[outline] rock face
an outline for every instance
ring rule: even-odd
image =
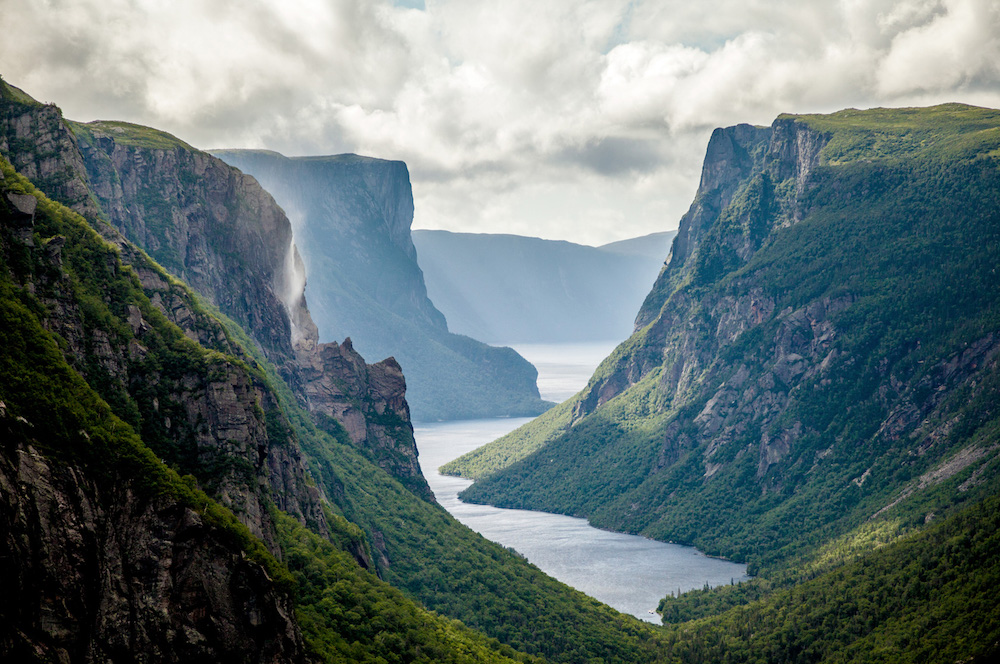
[[[21,146],[0,153],[39,176],[42,190],[85,216],[109,240],[115,243],[139,276],[151,302],[198,343],[225,352],[234,352],[225,332],[207,316],[195,314],[198,308],[132,248],[137,245],[247,330],[299,399],[311,412],[324,413],[335,409],[323,401],[326,392],[306,385],[302,370],[306,368],[311,381],[334,380],[353,385],[364,379],[356,375],[324,376],[315,370],[322,348],[304,297],[305,275],[286,215],[253,178],[161,131],[120,122],[64,123],[57,108],[38,104],[16,89],[1,83],[5,91],[0,116],[7,130],[6,145]],[[394,427],[374,427],[366,436],[349,440],[424,498],[432,497],[418,468],[408,406],[403,403],[393,414]],[[348,372],[367,365],[360,361],[340,366]],[[384,407],[364,404],[361,409],[373,413]],[[56,180],[45,176],[60,173]]]
[[[283,212],[254,180],[210,156],[155,130],[122,123],[93,122],[85,125],[73,124],[89,185],[109,222],[127,238],[247,330],[252,330],[255,339],[289,383],[295,384],[289,314],[286,304],[294,298],[290,291],[288,262],[294,258],[291,229]]]
[[[323,353],[344,347],[319,345],[302,296],[283,281],[296,261],[287,218],[255,181],[209,156],[179,145],[143,144],[141,127],[124,136],[124,146],[92,129],[80,134],[86,160],[56,109],[31,102],[1,82],[0,114],[8,141],[0,145],[4,157],[35,171],[50,191],[87,217],[47,211],[38,220],[36,196],[7,191],[0,202],[5,278],[37,300],[41,325],[59,338],[62,356],[165,463],[189,474],[276,556],[281,554],[269,505],[284,511],[320,535],[330,536],[323,497],[308,475],[297,441],[273,391],[250,358],[184,285],[167,274],[124,236],[125,230],[164,250],[183,248],[183,270],[204,289],[202,295],[248,326],[263,351],[278,364],[303,402],[325,418],[327,396],[312,383],[347,384],[352,407],[378,418],[349,440],[393,472],[398,464],[403,481],[423,498],[434,500],[419,472],[401,372],[390,360],[370,367],[346,343],[348,362],[322,362]],[[3,653],[38,652],[51,659],[111,661],[138,653],[163,661],[301,661],[304,653],[287,594],[278,591],[259,564],[247,560],[239,539],[199,521],[198,513],[167,495],[153,500],[109,476],[95,481],[92,469],[53,462],[32,437],[5,437],[0,462],[0,511],[26,565],[11,567],[12,587],[24,593],[23,611],[3,638]],[[90,184],[88,164],[121,231],[106,224],[92,198],[76,199],[72,193]],[[372,566],[363,545],[352,552],[362,565]],[[65,440],[44,439],[42,447],[58,449]],[[100,240],[86,225],[99,229],[112,246]],[[63,180],[44,179],[51,171],[64,174]],[[155,213],[170,208],[169,219]],[[32,131],[44,131],[35,144]]]
[[[614,341],[625,339],[631,332],[635,313],[662,267],[674,233],[656,234],[599,247],[529,237],[418,230],[412,233],[431,300],[446,316],[452,331],[497,344]]]
[[[297,450],[272,439],[264,420],[270,396],[245,370],[225,356],[196,347],[150,305],[112,247],[102,242],[79,218],[56,220],[47,207],[40,223],[21,195],[6,193],[0,203],[0,255],[2,259],[4,361],[0,412],[0,524],[5,535],[3,555],[2,585],[7,596],[0,633],[0,653],[14,661],[111,661],[143,655],[162,661],[304,661],[304,650],[288,593],[278,588],[258,562],[252,561],[238,536],[202,514],[170,487],[166,466],[135,444],[129,423],[141,430],[159,454],[178,466],[192,471],[242,522],[273,554],[280,555],[267,505],[272,499],[322,534],[326,527],[317,491],[306,486],[304,465]],[[14,288],[26,294],[35,305],[29,316],[10,305]],[[46,330],[60,340],[45,351]],[[126,421],[116,419],[104,401],[111,404]],[[102,391],[94,395],[84,378]]]
[[[53,105],[42,105],[21,91],[0,81],[0,151],[19,172],[45,191],[54,199],[83,213],[96,213],[97,208],[92,200],[85,180],[81,176],[85,171],[82,158],[71,135],[67,131],[59,108]]]
[[[161,662],[303,662],[304,650],[290,599],[274,589],[264,570],[192,510],[167,498],[151,499],[137,495],[127,484],[94,482],[79,467],[53,462],[29,445],[14,443],[18,437],[1,418],[0,431],[7,429],[0,464],[0,510],[7,552],[20,564],[5,564],[0,572],[8,608],[0,634],[0,650],[12,661],[132,661],[139,655]]]
[[[271,500],[321,533],[326,530],[318,492],[307,486],[305,466],[297,447],[282,443],[273,429],[287,426],[270,389],[246,369],[219,353],[211,355],[184,340],[193,340],[224,353],[242,354],[228,342],[225,331],[192,300],[190,292],[168,279],[166,274],[124,241],[118,253],[106,245],[92,244],[82,260],[97,274],[89,286],[98,288],[102,301],[115,302],[124,289],[141,287],[153,308],[144,310],[135,304],[115,303],[118,325],[95,318],[62,266],[62,249],[66,239],[58,235],[46,242],[47,269],[24,275],[23,286],[33,291],[46,308],[43,325],[64,340],[67,359],[87,380],[99,385],[103,398],[121,407],[122,416],[131,420],[156,451],[184,471],[196,473],[221,503],[240,515],[245,525],[276,553],[277,547],[265,503]],[[166,320],[178,326],[187,338],[178,339]],[[125,264],[138,279],[135,285],[123,270]],[[204,468],[216,469],[206,475]]]
[[[943,477],[952,457],[971,460],[961,468],[981,479],[995,453],[985,432],[996,413],[983,405],[996,394],[997,273],[979,268],[1000,258],[991,242],[1000,228],[988,202],[996,195],[996,167],[985,155],[992,147],[983,128],[1000,126],[1000,112],[955,105],[927,109],[846,111],[830,116],[781,117],[770,127],[737,126],[713,132],[697,196],[683,219],[667,263],[637,316],[635,333],[606,360],[571,406],[496,443],[505,454],[487,449],[453,463],[449,472],[483,474],[501,469],[482,465],[478,458],[512,458],[520,463],[480,480],[462,497],[512,507],[555,510],[588,516],[598,525],[698,544],[716,552],[743,557],[794,541],[812,527],[838,532],[938,483],[908,487],[910,476]],[[952,493],[935,494],[941,502],[965,500],[957,484]],[[957,292],[942,281],[942,272],[954,283],[971,284]]]
[[[394,357],[403,368],[409,385],[408,400],[415,419],[430,420],[539,414],[548,406],[539,399],[534,368],[510,348],[494,348],[448,331],[445,319],[429,300],[409,232],[414,210],[407,167],[401,162],[346,155],[292,159],[267,151],[230,150],[213,152],[220,158],[257,178],[289,214],[308,277],[306,293],[322,342],[351,337],[356,348],[366,357]]]
[[[420,470],[408,405],[405,399],[406,383],[399,365],[392,357],[370,366],[355,352],[349,337],[342,345],[334,342],[319,345],[314,351],[300,353],[307,399],[322,429],[328,418],[338,423],[346,432],[352,445],[364,452],[369,459],[401,481],[409,490],[433,503],[434,497]]]

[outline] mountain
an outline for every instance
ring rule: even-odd
[[[412,235],[431,301],[446,315],[451,331],[496,343],[546,343],[619,340],[629,337],[635,314],[659,272],[674,232],[659,233],[596,247],[510,235],[473,234],[442,231],[416,230]]]
[[[393,357],[402,367],[408,379],[408,402],[417,420],[460,419],[493,416],[528,416],[543,412],[549,404],[540,400],[536,384],[537,370],[510,348],[493,348],[466,336],[449,333],[445,318],[429,300],[409,232],[414,209],[408,173],[404,163],[351,155],[323,157],[288,158],[274,152],[247,150],[214,151],[215,156],[255,177],[288,213],[306,269],[306,295],[323,340],[341,339],[348,335],[364,357]]]
[[[847,110],[829,115],[781,116],[768,128],[743,125],[715,130],[709,143],[696,198],[682,221],[667,264],[640,309],[634,334],[605,360],[580,394],[521,428],[443,469],[478,479],[462,496],[465,500],[584,516],[597,526],[695,545],[710,553],[747,561],[760,579],[742,589],[664,600],[663,615],[710,620],[715,637],[747,643],[731,608],[762,600],[758,636],[787,657],[812,662],[832,653],[897,634],[901,659],[921,650],[940,660],[948,637],[963,641],[954,658],[996,651],[1000,616],[983,594],[998,575],[996,555],[964,557],[958,573],[929,562],[952,556],[948,536],[970,543],[986,536],[982,501],[994,506],[1000,480],[1000,274],[1000,111],[950,104],[924,109]],[[866,613],[872,598],[847,578],[870,589],[884,582],[901,591],[912,581],[898,574],[897,563],[939,588],[964,588],[950,595],[916,590],[884,613],[844,626],[837,620]],[[844,592],[809,618],[807,580],[820,576]],[[930,543],[921,533],[939,524],[953,534]],[[921,626],[919,616],[939,616],[931,643],[931,623]],[[751,648],[733,661],[756,661]],[[890,543],[884,558],[873,550]],[[820,649],[809,638],[830,640]]]
[[[518,556],[461,526],[426,494],[422,475],[406,473],[415,451],[399,366],[390,360],[369,366],[348,343],[318,344],[304,300],[287,218],[253,179],[159,131],[117,123],[70,123],[59,112],[0,80],[0,531],[0,584],[8,599],[0,607],[0,660],[9,661],[469,662],[474,661],[656,661],[657,635],[647,627],[549,578]],[[124,235],[103,209],[119,203],[127,213],[117,218],[126,230],[144,228],[150,248],[187,245],[175,270],[192,270],[204,291],[197,293]],[[211,276],[232,269],[260,299],[226,297],[234,287]],[[19,171],[30,172],[49,190],[47,194]],[[243,242],[247,225],[259,242]],[[227,231],[205,238],[217,223]]]
[[[294,247],[285,246],[286,270],[273,267],[291,224],[270,211],[238,217],[259,232],[259,243],[203,241],[198,224],[208,202],[179,205],[177,182],[200,197],[226,182],[235,184],[206,224],[227,223],[246,200],[272,205],[252,181],[197,155],[175,138],[143,127],[81,126],[0,80],[0,533],[0,589],[0,659],[7,661],[467,662],[942,661],[993,662],[1000,652],[997,444],[996,307],[998,112],[959,106],[779,118],[765,143],[761,127],[720,130],[712,141],[700,198],[685,219],[672,259],[643,307],[638,335],[622,346],[590,383],[609,399],[592,407],[587,393],[539,422],[553,432],[545,463],[564,465],[557,439],[603,425],[627,448],[599,451],[609,473],[632,470],[644,439],[682,454],[657,470],[672,486],[676,520],[703,519],[705,542],[738,553],[741,541],[716,534],[747,520],[757,580],[663,599],[659,609],[668,625],[656,631],[548,578],[515,554],[470,532],[421,492],[420,477],[407,477],[405,385],[394,362],[367,365],[350,344],[320,344],[310,329]],[[128,181],[126,169],[153,161],[164,166],[144,173],[158,187],[148,203],[170,209],[166,238],[185,238],[210,275],[225,265],[257,265],[241,274],[262,301],[226,299],[227,284],[207,278],[198,294],[112,225],[84,161],[85,145],[103,135],[103,153],[151,140],[119,163],[109,180]],[[694,349],[700,372],[680,372],[689,392],[658,379],[682,400],[706,388],[711,396],[656,420],[640,417],[668,402],[630,397],[628,417],[610,409],[643,382],[642,365]],[[797,436],[760,438],[767,453],[724,456],[730,428],[761,404],[776,404]],[[852,294],[848,305],[808,337],[792,303],[826,290]],[[799,375],[784,343],[800,349],[833,340],[811,382],[780,395]],[[711,381],[733,359],[759,382],[718,400]],[[775,298],[778,313],[735,307],[740,280],[756,282],[753,298]],[[763,210],[778,199],[788,213],[756,247]],[[743,311],[750,323],[713,356],[707,351]],[[802,192],[791,183],[767,193],[789,162],[802,166]],[[577,461],[586,472],[602,440],[580,438]],[[666,310],[690,316],[669,335],[656,322]],[[611,489],[625,496],[650,478],[641,476]],[[721,433],[714,451],[702,444],[703,426]],[[732,301],[692,314],[691,303],[711,304],[722,293]],[[560,433],[555,428],[579,406],[580,421]],[[837,437],[810,458],[812,440]],[[792,148],[818,151],[818,159],[799,159]],[[664,337],[663,353],[640,345]],[[720,309],[731,313],[728,323],[710,319]],[[277,332],[252,321],[282,321]],[[716,512],[691,510],[701,500]]]

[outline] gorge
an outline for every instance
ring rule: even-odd
[[[707,148],[699,190],[629,336],[600,364],[582,390],[525,425],[443,467],[476,480],[462,498],[506,507],[546,509],[611,529],[690,544],[747,565],[754,579],[660,598],[661,627],[621,613],[542,573],[521,556],[472,532],[438,504],[420,469],[403,363],[357,352],[354,341],[321,337],[293,242],[293,220],[256,178],[162,131],[122,122],[79,123],[0,80],[0,526],[2,534],[0,658],[29,662],[415,662],[994,661],[1000,651],[1000,519],[998,439],[1000,294],[1000,111],[960,105],[780,117],[769,127],[742,125],[716,130]],[[407,257],[398,268],[413,277],[408,221],[377,236],[337,236],[364,261],[387,245]],[[474,359],[494,361],[535,407],[542,402],[531,370],[513,355],[462,342]],[[315,160],[324,169],[346,168],[364,184],[370,169],[406,167],[349,155]],[[436,316],[419,282],[411,279],[398,304]],[[343,195],[393,207],[401,196],[350,186]]]

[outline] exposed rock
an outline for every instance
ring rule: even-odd
[[[343,344],[328,343],[304,347],[299,356],[306,393],[310,410],[338,421],[346,430],[351,444],[421,497],[433,501],[433,495],[420,471],[409,411],[405,398],[406,383],[398,363],[392,357],[371,366],[356,352],[349,337]]]
[[[0,651],[12,661],[112,662],[145,658],[161,662],[220,661],[266,663],[305,661],[304,649],[290,598],[276,590],[262,567],[246,558],[226,534],[205,524],[197,513],[164,497],[150,499],[137,494],[127,482],[96,483],[74,465],[54,462],[30,446],[17,445],[8,437],[0,454],[0,519],[4,532],[4,557],[19,562],[0,566],[0,578],[5,595],[4,623],[0,630]]]
[[[444,317],[429,300],[410,232],[413,216],[413,199],[408,170],[405,163],[350,154],[318,157],[287,158],[275,152],[256,150],[214,151],[228,163],[254,175],[289,213],[308,278],[306,294],[322,342],[337,341],[350,335],[358,351],[368,358],[394,357],[407,373],[408,401],[415,417],[426,421],[496,416],[538,415],[550,405],[540,399],[536,384],[537,370],[512,349],[492,347],[464,336],[449,333]]]

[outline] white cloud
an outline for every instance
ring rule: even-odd
[[[72,119],[123,119],[160,127],[202,147],[269,147],[292,155],[352,151],[408,161],[417,204],[416,223],[423,226],[525,233],[594,243],[674,227],[693,196],[707,136],[713,127],[741,122],[768,123],[780,112],[824,112],[842,108],[960,101],[1000,106],[1000,10],[994,0],[716,0],[699,4],[680,0],[506,0],[428,0],[424,10],[380,2],[345,0],[150,1],[130,0],[0,0],[5,37],[0,53],[5,78],[43,100],[57,102]]]

